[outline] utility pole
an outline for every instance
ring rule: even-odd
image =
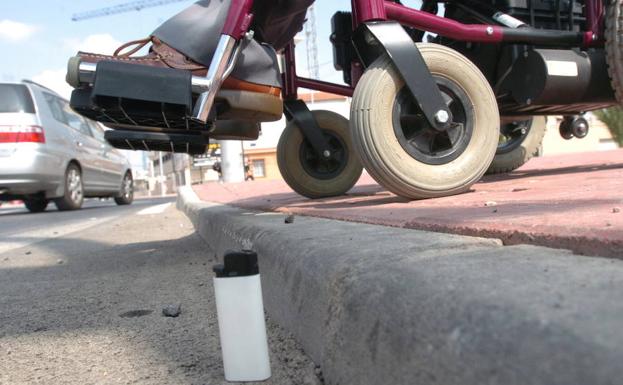
[[[148,153],[144,153],[144,156],[148,158],[149,164],[149,173],[150,171],[149,177],[150,175],[148,186],[148,196],[152,197],[151,196],[152,194],[151,183],[155,180],[154,163],[152,159],[146,154]],[[155,184],[154,187],[155,189]]]
[[[242,146],[240,145],[240,141],[230,140],[220,140],[221,148],[221,166],[223,181],[226,183],[244,182],[244,167],[242,151]]]
[[[193,163],[193,159],[191,155],[186,155],[186,164],[184,170],[184,185],[187,186],[191,186],[192,184],[192,179],[191,168]]]
[[[161,196],[165,196],[166,192],[166,187],[164,175],[163,166],[163,159],[162,152],[158,151],[159,163],[159,175],[161,191]]]
[[[173,175],[173,185],[172,183],[173,191],[176,192],[177,190],[178,183],[177,174],[176,159],[176,155],[173,151],[171,154],[171,158]]]

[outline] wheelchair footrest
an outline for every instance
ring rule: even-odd
[[[105,138],[113,147],[128,150],[159,151],[168,152],[187,153],[193,155],[204,154],[209,143],[208,137],[199,132],[170,133],[121,130],[109,130],[105,132]]]
[[[154,67],[109,61],[98,62],[93,87],[74,90],[70,103],[73,109],[83,115],[112,127],[126,128],[139,127],[145,128],[156,127],[163,129],[206,130],[206,125],[191,119],[192,104],[191,71]]]

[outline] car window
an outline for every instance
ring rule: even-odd
[[[35,112],[32,98],[26,86],[18,84],[0,84],[0,113],[18,113],[20,112],[31,113]]]
[[[91,129],[94,138],[100,142],[105,143],[107,143],[104,137],[104,131],[102,127],[100,125],[93,121],[87,119],[87,121]]]
[[[73,112],[67,102],[63,100],[60,100],[61,105],[64,116],[66,121],[69,126],[86,136],[92,136],[91,131],[85,119]]]
[[[60,102],[61,100],[57,97],[53,95],[43,91],[44,98],[47,104],[51,111],[53,118],[59,122],[65,124],[67,124]]]

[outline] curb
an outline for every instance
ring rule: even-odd
[[[613,384],[620,380],[623,355],[623,261],[596,257],[592,258],[576,256],[567,251],[533,246],[503,246],[495,240],[298,216],[293,224],[284,224],[284,214],[259,212],[203,202],[189,189],[180,190],[178,206],[192,221],[197,232],[221,255],[228,248],[253,248],[259,255],[265,306],[272,319],[294,334],[311,358],[321,366],[327,384],[353,385],[408,384],[480,385],[485,384],[523,385],[532,384],[590,385]]]

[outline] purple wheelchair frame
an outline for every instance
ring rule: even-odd
[[[406,26],[433,33],[455,40],[484,43],[539,43],[573,47],[593,47],[604,46],[604,11],[603,0],[586,0],[585,13],[587,30],[578,32],[551,30],[541,30],[528,28],[517,29],[485,24],[464,24],[453,20],[384,0],[351,0],[353,19],[353,31],[366,22],[395,21]],[[298,76],[296,72],[296,64],[293,41],[284,49],[285,63],[282,92],[284,100],[297,99],[298,88],[303,88],[346,96],[352,96],[356,84],[363,71],[361,63],[353,63],[352,70],[353,87],[346,86]],[[242,39],[252,23],[252,12],[253,0],[231,0],[231,4],[222,33],[238,40]]]

